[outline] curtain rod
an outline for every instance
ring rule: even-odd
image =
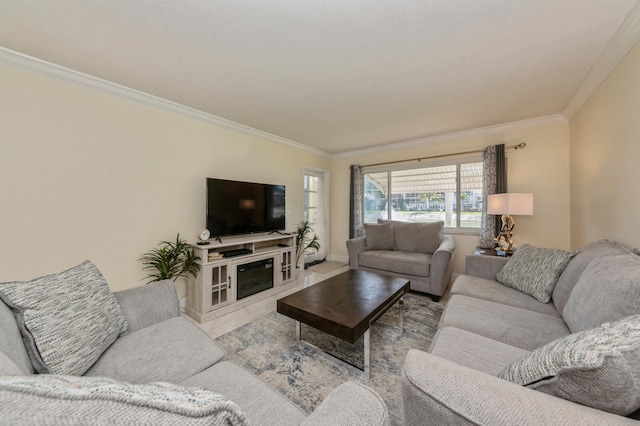
[[[361,167],[370,167],[401,163],[415,161],[419,162],[423,160],[439,158],[447,157],[480,153],[484,152],[484,149],[480,150],[476,150],[461,152],[446,154],[437,155],[426,157],[417,158],[404,160],[400,160],[388,162],[378,163],[365,165]],[[515,149],[513,150],[524,149],[526,146],[526,142],[523,141],[517,144],[509,145],[504,148],[507,149]]]

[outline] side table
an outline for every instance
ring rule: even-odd
[[[475,251],[474,252],[475,255],[490,256],[508,257],[512,255],[512,253],[508,253],[500,250],[500,252],[499,252],[495,249],[484,248],[476,247]],[[504,253],[505,254],[500,254],[500,253]]]

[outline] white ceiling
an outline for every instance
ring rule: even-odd
[[[0,46],[5,48],[163,98],[194,109],[333,154],[562,113],[587,75],[637,4],[637,0],[265,0],[0,0]]]

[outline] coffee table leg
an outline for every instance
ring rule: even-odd
[[[296,337],[299,342],[301,339],[301,323],[300,321],[296,321]]]
[[[399,327],[402,335],[404,332],[404,304],[403,297],[399,299]]]
[[[364,375],[366,380],[370,380],[371,373],[370,370],[371,365],[370,364],[370,331],[371,330],[367,329],[364,335]]]

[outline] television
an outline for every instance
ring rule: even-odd
[[[210,178],[207,178],[206,225],[212,237],[216,237],[280,231],[285,230],[285,186]]]

